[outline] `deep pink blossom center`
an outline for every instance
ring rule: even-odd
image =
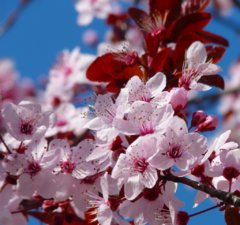
[[[71,172],[75,169],[76,165],[74,162],[70,161],[64,161],[66,162],[62,162],[61,165],[62,171],[68,173],[73,173]]]
[[[39,166],[38,162],[34,161],[30,163],[29,164],[27,168],[27,170],[26,168],[24,172],[26,173],[30,173],[28,174],[32,177],[36,175],[41,169],[40,164]]]
[[[183,152],[180,145],[177,145],[173,146],[169,146],[169,148],[167,152],[167,156],[174,159],[182,157],[183,153]]]
[[[133,164],[134,169],[139,172],[142,173],[146,170],[149,164],[150,163],[146,162],[146,159],[142,158],[143,159],[139,158],[138,159],[134,159]]]
[[[21,133],[28,135],[32,134],[32,132],[34,128],[32,124],[32,119],[31,121],[22,123],[20,129]]]

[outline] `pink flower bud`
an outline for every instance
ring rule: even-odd
[[[46,212],[50,212],[49,213],[53,211],[59,207],[59,206],[58,202],[56,202],[52,200],[45,200],[42,205],[42,209]]]
[[[186,225],[188,223],[189,219],[188,213],[183,211],[179,211],[177,215],[177,224],[182,225]]]
[[[204,111],[200,110],[198,111],[193,113],[193,115],[191,123],[191,127],[195,127],[204,122],[207,116],[206,115]]]
[[[205,121],[198,126],[197,131],[203,132],[210,131],[211,131],[215,130],[219,123],[219,120],[217,116],[213,115],[210,115],[206,117]]]
[[[173,110],[175,111],[175,115],[177,115],[182,110],[186,107],[188,98],[187,95],[187,93],[185,89],[183,88],[173,88],[170,92],[170,102],[169,102],[172,106]]]

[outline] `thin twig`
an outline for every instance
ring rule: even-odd
[[[189,179],[185,177],[178,177],[171,174],[168,174],[170,175],[160,177],[163,180],[172,181],[176,183],[181,183],[189,186],[197,190],[199,190],[208,194],[213,198],[217,198],[222,201],[226,204],[228,205],[232,205],[236,207],[240,207],[240,198],[231,193],[219,190],[216,190],[209,186]]]
[[[189,101],[188,100],[188,104],[196,104],[202,101],[207,100],[212,100],[217,99],[223,96],[234,93],[235,92],[240,91],[240,85],[236,87],[232,89],[231,89],[221,92],[211,95],[209,95],[201,97],[195,98]]]
[[[13,154],[12,153],[4,141],[1,135],[0,134],[0,139],[4,145],[7,150],[9,154]]]
[[[0,37],[2,37],[7,30],[12,27],[17,20],[19,16],[21,13],[31,0],[21,0],[20,4],[18,6],[10,15],[7,19],[0,27]]]

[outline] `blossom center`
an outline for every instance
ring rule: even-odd
[[[41,169],[40,164],[39,166],[38,162],[34,161],[30,163],[29,164],[27,168],[27,170],[26,168],[24,172],[26,173],[30,173],[28,174],[32,177],[36,175]]]
[[[30,135],[32,132],[34,128],[32,124],[32,122],[34,120],[30,120],[32,121],[27,122],[21,124],[21,128],[20,129],[23,134]]]
[[[181,145],[176,145],[174,146],[169,146],[169,148],[166,154],[167,154],[167,156],[174,159],[182,157],[183,152],[181,148]]]
[[[135,170],[141,173],[143,173],[147,168],[149,164],[150,163],[146,162],[146,159],[142,158],[143,159],[137,158],[139,159],[135,159],[133,162],[133,166]]]
[[[73,170],[75,169],[76,165],[74,162],[70,161],[66,161],[61,163],[61,167],[63,172],[72,173]]]

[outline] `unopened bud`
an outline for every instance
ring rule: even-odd
[[[169,102],[172,106],[173,110],[175,111],[175,115],[177,115],[182,110],[186,107],[188,98],[187,95],[187,93],[185,89],[181,87],[182,88],[173,88],[170,92],[170,102]]]
[[[109,197],[108,199],[108,203],[110,207],[110,208],[112,211],[116,211],[120,204],[120,203],[117,198],[113,197]]]
[[[205,121],[198,126],[197,131],[203,132],[210,131],[214,131],[218,125],[219,124],[219,120],[217,116],[213,115],[210,115],[206,117]]]
[[[206,115],[204,111],[199,110],[199,111],[193,113],[193,115],[191,123],[191,127],[195,127],[199,125],[204,122],[207,116]]]
[[[232,167],[226,167],[223,171],[223,176],[229,181],[230,181],[234,178],[237,178],[238,177],[240,173],[239,172],[236,168]]]
[[[179,211],[177,215],[177,225],[186,225],[188,223],[189,219],[188,213],[183,211]]]
[[[46,212],[50,212],[49,213],[53,211],[59,207],[59,206],[58,202],[56,202],[52,200],[45,200],[42,205],[42,209]]]

